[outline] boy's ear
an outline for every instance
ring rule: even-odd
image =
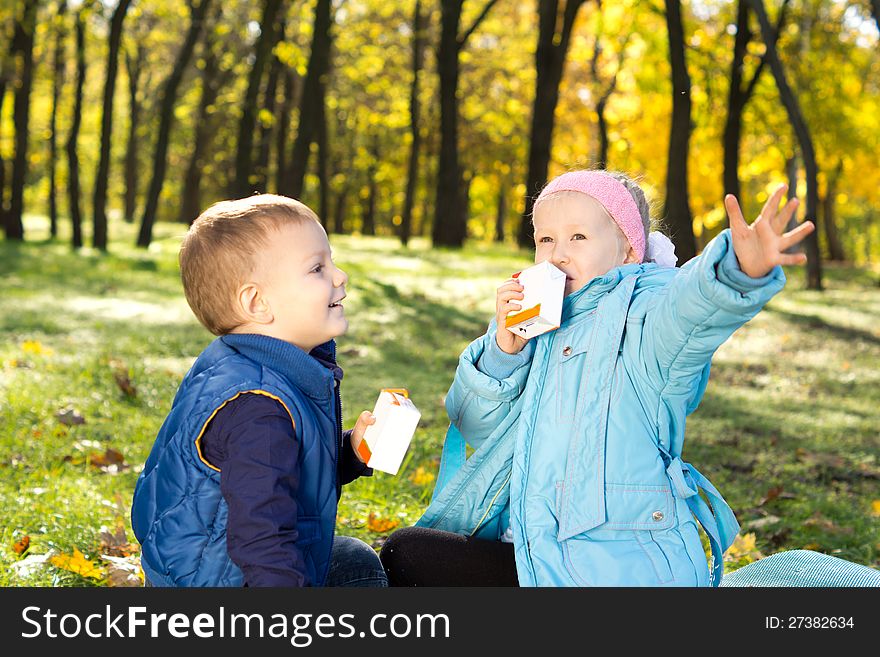
[[[251,322],[259,324],[267,324],[272,322],[274,318],[269,303],[256,283],[246,283],[240,287],[237,298],[239,309],[246,322]]]

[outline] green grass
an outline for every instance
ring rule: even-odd
[[[28,555],[79,550],[98,561],[101,531],[122,524],[130,541],[129,506],[134,484],[182,375],[212,337],[193,318],[182,296],[175,259],[183,226],[159,224],[150,251],[133,249],[134,228],[116,223],[109,256],[86,249],[74,254],[66,243],[43,240],[45,221],[34,216],[26,222],[30,243],[0,243],[0,441],[0,585],[101,585],[107,582],[46,565],[18,574],[12,565]],[[807,547],[875,567],[880,566],[880,520],[871,507],[880,497],[880,438],[880,292],[870,271],[842,268],[828,270],[826,293],[803,291],[803,271],[795,270],[785,291],[719,350],[705,400],[690,421],[684,455],[716,483],[756,542],[754,551],[745,543],[731,554],[731,567],[779,550]],[[428,503],[447,421],[442,403],[462,348],[485,329],[494,307],[494,291],[500,281],[529,262],[530,254],[506,247],[473,245],[462,251],[429,250],[422,240],[405,251],[392,239],[330,236],[338,262],[349,274],[349,333],[337,342],[344,370],[343,411],[348,427],[362,409],[372,409],[379,387],[407,387],[423,415],[415,440],[398,477],[380,473],[347,486],[339,511],[339,531],[379,545],[392,529],[413,523]],[[109,448],[122,452],[126,463],[121,469],[94,467],[87,457]],[[55,414],[71,406],[86,419],[83,425],[63,426]],[[113,376],[124,371],[138,391],[135,397],[125,395]],[[12,548],[25,535],[30,536],[30,550],[20,557]]]

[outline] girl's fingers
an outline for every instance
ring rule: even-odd
[[[799,243],[814,230],[815,226],[811,221],[806,221],[791,231],[786,233],[780,237],[779,246],[780,251],[784,251],[793,246]]]
[[[780,255],[778,264],[786,266],[791,265],[798,265],[807,263],[807,258],[806,254],[799,253],[797,254],[782,254]]]
[[[786,184],[781,184],[771,195],[763,207],[760,216],[766,219],[771,219],[775,216],[781,200],[788,188]]]
[[[785,205],[782,210],[771,219],[771,225],[776,233],[780,234],[784,231],[796,210],[799,204],[798,198],[791,198]]]
[[[748,225],[744,218],[738,202],[735,196],[729,193],[724,200],[725,208],[729,218],[731,230],[736,232],[740,232],[744,229],[748,229]]]

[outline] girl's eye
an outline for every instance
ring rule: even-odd
[[[575,234],[572,236],[572,240],[585,240],[586,238],[583,234],[577,233],[579,234]]]
[[[314,273],[321,273],[324,267],[324,265],[320,264],[316,266],[312,269],[313,274]]]
[[[544,237],[539,238],[538,242],[541,243],[551,243],[553,238],[547,237],[546,236]]]

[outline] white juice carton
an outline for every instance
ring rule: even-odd
[[[523,286],[524,300],[513,300],[522,306],[522,310],[508,314],[504,326],[514,334],[527,339],[557,329],[560,325],[566,278],[566,274],[546,260],[522,271],[514,276]]]
[[[421,414],[409,398],[407,389],[382,389],[373,412],[377,422],[366,429],[363,440],[358,448],[358,453],[368,466],[374,469],[396,475],[413,436]]]

